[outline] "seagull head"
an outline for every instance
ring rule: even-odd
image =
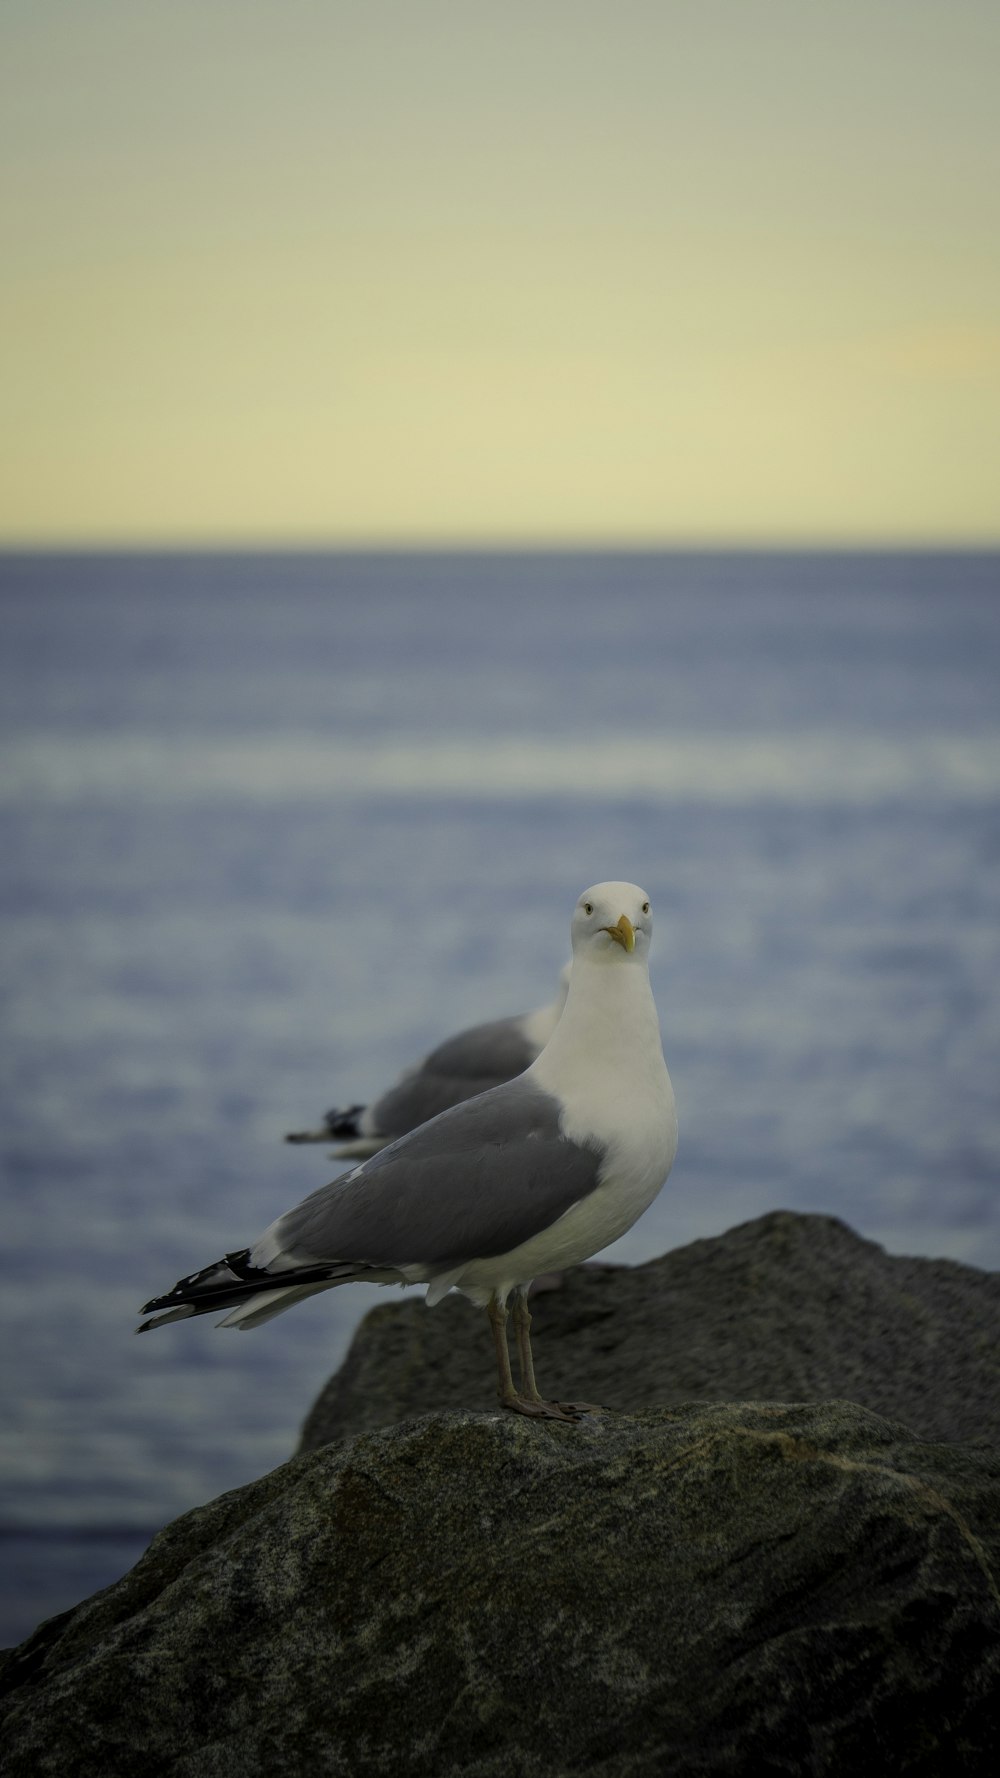
[[[634,956],[644,958],[648,950],[652,926],[650,902],[644,890],[634,884],[623,882],[604,882],[587,889],[578,901],[571,924],[574,958],[584,954],[610,962],[623,961]]]

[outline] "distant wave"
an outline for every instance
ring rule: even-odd
[[[630,797],[668,804],[695,801],[730,805],[766,801],[857,805],[935,799],[983,801],[1000,797],[1000,734],[899,738],[809,732],[766,736],[678,735],[432,741],[399,737],[373,745],[304,734],[272,738],[21,737],[6,748],[0,802],[47,804],[133,800],[180,804],[222,800],[297,801],[404,796],[412,798],[474,797],[492,799]]]

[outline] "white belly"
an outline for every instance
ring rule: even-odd
[[[482,1306],[495,1291],[503,1301],[512,1289],[544,1273],[575,1265],[603,1250],[628,1230],[656,1198],[669,1173],[676,1152],[677,1124],[672,1091],[655,1126],[640,1132],[633,1130],[610,1157],[606,1176],[600,1185],[568,1210],[554,1224],[506,1254],[471,1261],[451,1279],[456,1288]]]

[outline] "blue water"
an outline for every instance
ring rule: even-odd
[[[0,1639],[12,1639],[120,1572],[167,1518],[280,1462],[375,1290],[332,1291],[246,1337],[197,1322],[133,1341],[134,1310],[181,1274],[245,1241],[334,1170],[323,1148],[291,1149],[280,1138],[336,1101],[365,1100],[426,1047],[461,1025],[546,1001],[568,951],[568,916],[580,890],[605,876],[640,880],[655,901],[653,980],[682,1122],[679,1158],[665,1194],[613,1253],[637,1261],[778,1206],[835,1213],[890,1249],[1000,1266],[1000,558],[988,555],[729,555],[1,557],[0,890],[5,1008],[0,1082],[5,1246],[0,1537],[12,1581]]]

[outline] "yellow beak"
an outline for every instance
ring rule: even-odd
[[[635,946],[635,933],[634,928],[628,917],[623,914],[616,925],[603,928],[607,933],[629,953],[633,951]]]

